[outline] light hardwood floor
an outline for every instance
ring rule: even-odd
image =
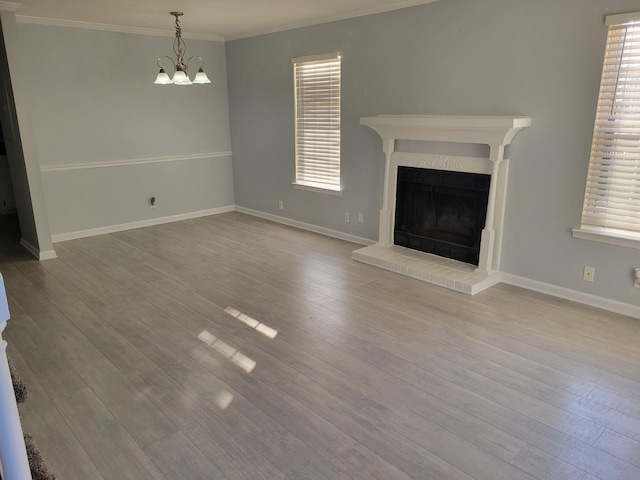
[[[640,479],[640,321],[504,285],[470,297],[352,261],[349,254],[358,246],[236,213],[222,215],[55,244],[59,259],[36,263],[16,245],[5,240],[0,254],[0,270],[5,278],[12,316],[7,329],[10,356],[30,388],[30,398],[21,408],[22,421],[61,480],[186,479],[250,480],[319,479]]]

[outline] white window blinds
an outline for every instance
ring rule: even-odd
[[[295,142],[296,184],[323,189],[340,191],[340,136],[341,82],[341,58],[339,52],[327,55],[293,58],[295,90]]]
[[[581,223],[582,228],[597,228],[617,231],[623,236],[640,234],[640,17],[627,23],[629,15],[608,18],[609,29],[600,88]]]

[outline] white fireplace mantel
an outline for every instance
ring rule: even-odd
[[[362,117],[359,124],[368,126],[377,132],[385,143],[384,151],[388,150],[387,145],[393,140],[415,140],[483,144],[492,146],[509,145],[517,133],[523,128],[531,125],[531,118],[515,116],[472,116],[438,115],[419,116],[415,115],[381,115],[373,117]]]
[[[405,115],[381,115],[373,117],[362,117],[359,122],[376,131],[382,139],[385,156],[385,167],[382,208],[380,212],[379,242],[371,249],[379,253],[381,248],[393,247],[393,239],[397,166],[403,166],[490,174],[491,179],[485,226],[482,232],[479,264],[475,270],[476,278],[482,278],[487,286],[499,282],[498,277],[505,203],[508,162],[504,157],[505,148],[520,130],[531,125],[531,118],[520,116],[462,116],[440,115],[427,116]],[[410,140],[489,145],[489,158],[467,157],[456,157],[449,155],[404,153],[395,151],[396,140]],[[366,252],[358,251],[354,258],[366,262]],[[479,289],[465,288],[459,288],[472,294]],[[378,264],[377,260],[368,263]],[[486,281],[490,276],[492,281]]]

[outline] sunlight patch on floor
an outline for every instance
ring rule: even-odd
[[[225,308],[225,312],[231,316],[241,321],[247,325],[271,339],[276,338],[278,331],[262,323],[248,315],[230,306]]]
[[[236,365],[248,373],[254,370],[257,364],[254,360],[240,352],[232,346],[221,340],[206,330],[203,330],[198,336],[199,340],[208,345]]]

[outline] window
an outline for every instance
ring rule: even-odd
[[[609,27],[598,103],[580,228],[573,231],[575,237],[640,248],[640,13],[606,17]]]
[[[292,59],[294,69],[295,101],[295,179],[294,186],[331,193],[340,194],[340,145],[341,89],[341,57],[339,53],[297,58]]]

